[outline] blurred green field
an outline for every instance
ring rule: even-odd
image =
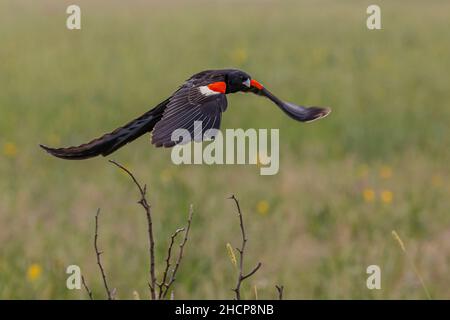
[[[262,177],[254,166],[174,166],[170,160],[170,150],[154,149],[146,136],[109,157],[127,165],[149,188],[149,197],[154,213],[158,266],[160,273],[170,233],[185,223],[190,203],[194,204],[195,212],[190,241],[173,291],[176,299],[231,298],[236,272],[227,254],[226,243],[239,244],[239,226],[233,203],[226,199],[232,192],[240,199],[248,231],[247,268],[261,260],[263,266],[243,287],[244,299],[254,299],[256,286],[259,299],[276,298],[275,284],[284,284],[286,299],[395,299],[427,298],[408,260],[390,234],[397,229],[433,298],[450,299],[450,186],[449,179],[450,143],[450,42],[448,38],[450,3],[446,1],[376,1],[382,8],[382,31],[366,30],[366,7],[374,1],[152,1],[77,1],[82,10],[82,31],[70,31],[65,28],[66,8],[72,1],[0,1],[0,299],[87,299],[85,292],[66,290],[66,266],[79,264],[96,298],[105,298],[92,246],[95,210],[100,206],[100,244],[109,281],[120,299],[132,298],[134,290],[146,298],[148,261],[145,216],[137,204],[138,193],[127,177],[102,158],[79,162],[63,161],[50,157],[37,147],[40,142],[54,146],[79,144],[125,123],[166,98],[190,75],[203,69],[231,67],[244,69],[284,99],[307,105],[332,105],[333,113],[325,120],[305,126],[289,119],[268,101],[244,95],[229,96],[229,108],[224,115],[222,128],[280,128],[281,152],[280,174]],[[366,289],[366,268],[373,263],[382,269],[382,290]]]

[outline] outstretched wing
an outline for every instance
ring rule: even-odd
[[[176,139],[172,139],[172,133],[178,129],[184,129],[189,132],[191,141],[201,141],[204,133],[209,129],[220,129],[221,115],[226,109],[227,105],[227,99],[223,92],[213,90],[218,88],[211,87],[212,84],[206,85],[200,85],[192,81],[188,81],[185,85],[178,90],[171,98],[165,110],[161,120],[156,124],[152,133],[152,143],[158,147],[171,147],[181,142],[182,138]],[[216,82],[219,87],[221,82]],[[195,132],[193,127],[196,122]],[[201,131],[199,126],[201,123]]]

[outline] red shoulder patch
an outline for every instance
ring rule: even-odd
[[[226,83],[224,82],[215,82],[208,85],[208,88],[213,91],[225,94],[226,92]]]

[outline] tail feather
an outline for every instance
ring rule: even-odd
[[[124,126],[118,128],[113,131],[82,145],[64,148],[52,148],[41,144],[40,146],[51,155],[59,158],[71,160],[80,160],[95,157],[99,155],[106,156],[112,153],[123,146],[133,141],[142,135],[152,130],[155,125],[161,118],[168,101],[166,100],[151,110],[147,112],[138,118],[133,120]]]

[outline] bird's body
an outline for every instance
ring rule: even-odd
[[[311,107],[307,108],[284,102],[273,95],[258,82],[242,71],[233,69],[223,69],[221,70],[208,70],[197,73],[191,77],[177,90],[171,96],[143,115],[127,124],[88,143],[76,147],[60,148],[52,148],[41,145],[47,152],[59,158],[75,160],[91,158],[100,155],[107,156],[131,141],[148,132],[152,132],[152,143],[157,147],[171,147],[180,142],[172,140],[172,133],[177,129],[187,129],[191,134],[192,139],[198,140],[194,136],[194,121],[202,121],[202,134],[209,129],[219,129],[222,113],[227,109],[227,102],[226,95],[237,92],[251,92],[269,98],[287,114],[298,121],[307,122],[322,118],[329,114],[330,108]]]

